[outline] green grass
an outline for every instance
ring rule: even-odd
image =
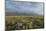
[[[42,16],[7,16],[5,17],[6,23],[6,29],[11,30],[20,30],[31,29],[35,29],[44,28],[44,17]]]

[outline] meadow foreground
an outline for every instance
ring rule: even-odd
[[[37,29],[44,28],[44,17],[42,16],[6,16],[5,19],[6,24],[5,22],[6,26],[6,30],[20,30],[33,29]]]

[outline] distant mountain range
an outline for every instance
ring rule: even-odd
[[[5,12],[5,15],[8,16],[38,16],[40,15],[34,12],[24,11],[26,12],[17,11],[15,12]]]

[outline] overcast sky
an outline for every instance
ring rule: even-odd
[[[26,11],[30,13],[32,11],[38,14],[42,14],[43,16],[43,3],[41,2],[16,2],[12,0],[6,0],[6,12],[16,12],[17,11],[22,12]]]

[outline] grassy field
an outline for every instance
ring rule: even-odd
[[[6,16],[5,18],[6,30],[19,30],[32,29],[37,29],[44,28],[44,17],[42,16]]]

